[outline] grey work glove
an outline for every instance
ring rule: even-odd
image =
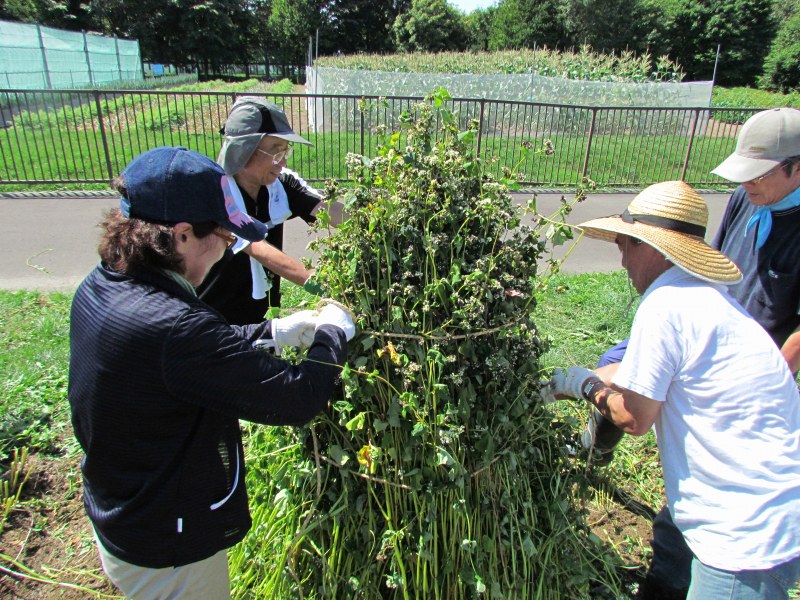
[[[592,385],[601,380],[595,372],[586,368],[577,366],[573,366],[566,369],[555,369],[551,380],[543,383],[541,390],[541,395],[544,402],[549,403],[559,399],[559,397],[564,397],[588,400],[588,393]]]
[[[313,343],[315,330],[317,323],[316,312],[309,310],[304,310],[285,317],[272,319],[271,324],[271,328],[272,338],[275,344],[276,348],[279,352],[285,346],[290,346],[302,348],[307,348]]]
[[[316,318],[316,324],[317,328],[322,325],[328,324],[333,325],[341,329],[344,333],[347,341],[350,341],[355,336],[355,326],[351,315],[345,310],[334,304],[328,304],[321,310]]]

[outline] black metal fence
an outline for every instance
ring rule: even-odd
[[[486,161],[488,171],[498,179],[510,170],[518,174],[522,188],[571,188],[588,177],[601,188],[640,188],[658,181],[682,179],[700,188],[728,189],[730,185],[709,172],[733,150],[740,125],[756,109],[664,108],[621,108],[574,106],[467,99],[447,101],[464,129],[472,118],[479,123],[475,154]],[[217,92],[0,90],[0,185],[108,183],[136,154],[160,145],[182,145],[215,158],[221,143],[220,129],[237,94]],[[296,147],[289,166],[311,182],[346,178],[345,159],[348,153],[371,155],[405,111],[411,111],[420,98],[344,96],[340,95],[265,95],[285,110],[295,130],[315,145]],[[524,148],[552,148],[552,153],[541,153]]]

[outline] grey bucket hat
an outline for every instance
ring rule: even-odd
[[[277,106],[258,96],[241,96],[233,105],[221,133],[226,136],[217,161],[229,176],[239,172],[246,164],[263,138],[267,135],[283,139],[290,142],[308,145],[313,145],[293,131],[284,112]]]

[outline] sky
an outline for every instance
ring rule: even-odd
[[[450,5],[454,6],[463,12],[467,14],[478,8],[487,8],[488,6],[497,4],[497,0],[447,0]]]

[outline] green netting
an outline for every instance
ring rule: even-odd
[[[64,89],[95,86],[117,81],[133,81],[143,79],[139,46],[138,40],[128,40],[38,26],[34,24],[26,24],[0,21],[0,89]]]

